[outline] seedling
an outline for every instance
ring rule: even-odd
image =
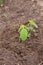
[[[20,37],[20,40],[24,41],[31,36],[32,31],[33,33],[37,31],[33,28],[36,27],[34,28],[38,28],[37,24],[32,20],[29,20],[28,24],[26,25],[22,25],[24,24],[20,25],[20,27],[18,31],[20,35],[19,39]]]

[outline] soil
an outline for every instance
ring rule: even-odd
[[[0,65],[43,65],[43,0],[4,0],[3,4],[4,2],[4,6],[2,7],[0,7]],[[37,32],[29,38],[24,42],[19,42],[19,38],[18,29],[21,23],[22,24],[27,24],[28,23],[28,19],[29,21],[31,19],[35,20],[36,24],[37,22],[38,27]]]

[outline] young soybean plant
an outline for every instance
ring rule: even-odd
[[[23,25],[20,25],[19,31],[18,31],[20,35],[19,37],[20,39],[21,40],[23,41],[28,40],[26,39],[30,37],[32,32],[36,32],[37,31],[33,28],[36,27],[34,28],[38,28],[37,24],[32,20],[29,20],[28,24],[26,26],[22,24]]]

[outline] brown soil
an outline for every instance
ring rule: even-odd
[[[4,7],[1,7],[0,10],[0,65],[43,65],[43,5],[40,4],[43,2],[42,0],[40,0],[40,3],[39,0],[4,0]],[[30,20],[31,19],[35,20],[39,27],[37,31],[34,35],[35,36],[33,36],[25,41],[26,42],[19,42],[18,28],[20,24],[26,24],[28,20]]]

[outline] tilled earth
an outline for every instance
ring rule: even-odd
[[[4,6],[2,7],[0,7],[0,65],[43,65],[43,0],[4,0]],[[24,42],[19,42],[19,38],[18,29],[21,23],[22,24],[27,24],[28,23],[28,19],[29,21],[31,19],[35,20],[38,26],[37,32]]]

